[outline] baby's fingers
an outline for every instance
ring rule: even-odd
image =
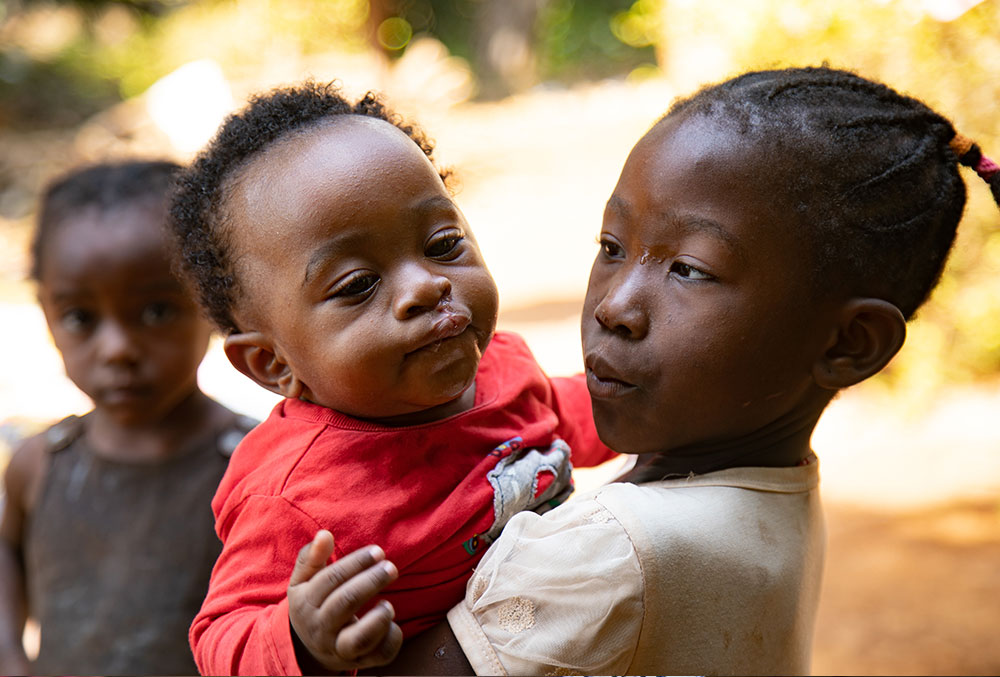
[[[328,530],[319,530],[312,541],[300,550],[294,566],[289,585],[293,586],[308,581],[318,572],[323,569],[334,550],[333,536]]]
[[[387,664],[394,659],[402,644],[402,633],[398,625],[393,622],[394,610],[388,602],[381,601],[354,623],[343,628],[336,638],[336,653],[344,659],[354,662],[360,667],[377,666]]]
[[[346,595],[350,597],[357,595],[364,596],[345,618],[339,621],[342,624],[350,620],[352,614],[372,597],[379,590],[398,575],[393,564],[383,561],[386,555],[379,546],[370,546],[355,551],[342,557],[335,562],[321,569],[311,579],[299,586],[306,602],[317,609],[324,607],[334,593],[343,588],[348,588]],[[387,576],[392,577],[372,592],[367,593],[375,579],[381,579]],[[329,611],[323,611],[324,615],[329,616]]]
[[[360,557],[356,562],[349,559],[361,551],[357,551],[327,567],[310,584],[317,585],[320,580],[326,581],[328,576],[331,584],[336,582],[326,594],[326,598],[321,603],[320,614],[327,622],[330,630],[334,632],[354,618],[355,614],[376,595],[398,577],[398,571],[394,564],[388,561],[373,561]],[[385,557],[380,548],[374,548],[376,556]]]

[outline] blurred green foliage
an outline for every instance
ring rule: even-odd
[[[986,0],[945,21],[934,10],[962,4],[962,0],[741,0],[537,0],[531,32],[537,79],[564,83],[643,72],[666,76],[682,93],[748,69],[826,63],[882,80],[947,114],[964,134],[977,140],[988,154],[1000,155],[996,108],[1000,93],[1000,0]],[[111,104],[139,94],[160,77],[193,59],[210,58],[221,64],[230,78],[251,80],[267,70],[277,55],[324,53],[333,50],[362,54],[381,48],[390,58],[402,54],[417,36],[430,34],[476,67],[478,41],[482,41],[484,5],[497,0],[0,0],[0,123],[5,129],[71,127]],[[997,377],[1000,369],[1000,218],[982,183],[968,171],[969,205],[952,259],[937,291],[911,327],[907,346],[878,382],[918,393],[931,393],[942,381],[965,382]]]

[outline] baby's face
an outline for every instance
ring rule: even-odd
[[[226,203],[242,299],[236,314],[242,330],[263,332],[273,344],[273,352],[303,386],[296,396],[359,418],[390,419],[429,411],[437,417],[469,408],[479,361],[494,332],[498,306],[497,291],[467,224],[430,162],[412,140],[392,125],[377,119],[347,115],[282,141],[243,171]]]
[[[56,347],[61,353],[69,378],[93,400],[97,408],[124,426],[158,421],[196,389],[197,369],[207,349],[211,328],[192,298],[172,274],[165,248],[162,208],[126,207],[105,212],[95,209],[84,210],[68,221],[55,225],[42,250],[38,296]]]
[[[619,452],[637,453],[726,448],[783,426],[814,405],[817,397],[810,370],[831,336],[808,289],[805,248],[792,235],[793,221],[775,198],[781,191],[781,179],[773,162],[769,166],[736,135],[697,118],[679,123],[672,119],[657,126],[633,148],[605,211],[599,251],[592,269],[582,322],[585,364],[598,430],[604,442]]]

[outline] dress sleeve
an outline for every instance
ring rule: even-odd
[[[627,674],[643,620],[643,580],[637,555],[627,533],[609,511],[594,500],[583,498],[540,516],[527,512],[516,515],[486,554],[467,585],[466,598],[448,612],[448,622],[476,673],[492,675],[590,675]]]
[[[219,529],[224,542],[222,552],[214,568],[206,598],[190,629],[189,638],[200,674],[233,675],[301,675],[292,642],[288,611],[287,587],[299,549],[313,538],[319,527],[314,520],[280,496],[252,496],[225,518]]]
[[[570,377],[554,377],[550,379],[553,395],[553,405],[560,422],[556,433],[569,444],[572,456],[572,462],[575,467],[591,467],[619,457],[619,455],[610,449],[600,441],[594,424],[591,401],[584,374],[578,374]]]

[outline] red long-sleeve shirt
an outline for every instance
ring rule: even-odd
[[[191,628],[190,641],[202,674],[300,674],[292,645],[286,590],[297,553],[322,527],[333,532],[338,556],[372,543],[381,545],[400,571],[400,577],[381,596],[391,602],[406,637],[442,621],[446,612],[464,596],[465,584],[488,543],[515,509],[532,508],[559,494],[568,477],[564,439],[577,465],[595,465],[615,455],[598,440],[584,378],[547,378],[519,336],[500,332],[486,350],[477,375],[475,405],[469,410],[441,421],[401,428],[381,426],[298,400],[285,400],[238,446],[212,505],[223,550],[213,572],[208,595]]]

